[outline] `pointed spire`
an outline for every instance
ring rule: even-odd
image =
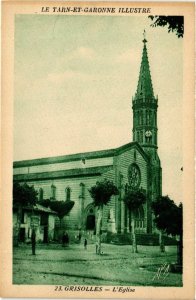
[[[139,78],[137,87],[136,96],[138,98],[154,98],[153,86],[152,85],[150,70],[147,52],[146,42],[147,43],[145,30],[144,29],[143,35],[144,39],[143,37],[144,48],[143,46],[142,60],[141,62]]]

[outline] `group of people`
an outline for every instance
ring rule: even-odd
[[[32,255],[35,255],[36,243],[36,232],[34,228],[33,227],[31,237],[32,251]],[[69,236],[67,232],[64,232],[62,238],[62,246],[64,247],[68,245],[69,243]],[[84,249],[87,250],[87,245],[88,243],[86,238],[84,238]],[[78,237],[79,242],[81,242],[82,236],[81,232],[79,232]]]

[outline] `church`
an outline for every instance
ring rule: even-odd
[[[136,88],[136,92],[132,99],[133,122],[132,137],[133,141],[114,149],[111,149],[46,158],[18,161],[14,162],[14,181],[21,183],[25,182],[29,185],[33,185],[38,192],[40,200],[47,199],[51,199],[68,201],[73,200],[75,203],[71,211],[64,219],[64,225],[67,232],[71,235],[77,234],[79,231],[95,233],[96,211],[92,199],[88,190],[99,181],[105,178],[112,180],[119,190],[119,194],[112,197],[108,205],[104,207],[102,226],[102,232],[110,231],[117,234],[130,232],[130,217],[123,201],[123,196],[128,185],[134,188],[141,188],[145,191],[147,198],[147,202],[136,212],[135,227],[137,233],[152,233],[154,230],[151,207],[151,203],[156,197],[162,193],[162,178],[161,165],[158,153],[158,136],[157,120],[158,98],[154,94],[147,51],[147,41],[144,36],[143,43],[143,47],[138,84]]]

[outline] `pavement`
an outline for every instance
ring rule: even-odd
[[[34,257],[31,252],[31,245],[21,245],[13,249],[13,284],[44,285],[109,285],[113,286],[117,285],[130,286],[182,286],[182,274],[170,273],[168,265],[176,262],[176,246],[166,246],[166,253],[160,253],[159,246],[138,246],[138,253],[132,253],[132,249],[131,245],[122,245],[102,244],[102,255],[95,255],[95,244],[88,245],[85,251],[83,244],[75,244],[65,247],[55,244],[45,245],[37,244],[36,249],[36,254]]]

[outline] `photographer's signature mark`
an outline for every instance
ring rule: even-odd
[[[168,263],[164,263],[164,264],[160,266],[157,270],[157,272],[154,276],[152,280],[153,282],[155,279],[162,280],[166,280],[164,279],[168,276],[169,272],[170,265]]]

